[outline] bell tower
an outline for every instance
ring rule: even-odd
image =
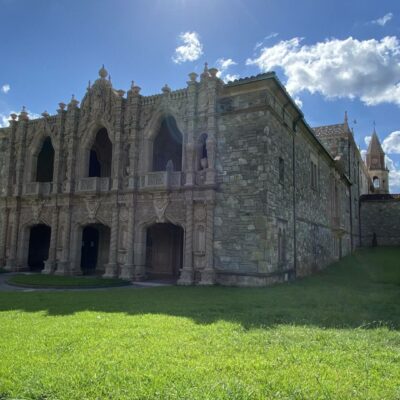
[[[366,165],[368,169],[369,174],[372,180],[374,188],[374,193],[381,194],[385,194],[389,193],[389,171],[386,167],[385,160],[385,154],[382,148],[374,127],[374,129],[367,152],[366,159]]]

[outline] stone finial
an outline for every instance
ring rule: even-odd
[[[108,75],[108,73],[104,66],[104,63],[99,71],[99,75],[101,79],[105,79]]]
[[[135,86],[133,79],[131,82],[131,87],[130,87],[133,91],[133,89]]]
[[[29,120],[28,111],[27,113],[26,108],[27,107],[23,106],[19,116],[19,120]]]
[[[196,82],[196,80],[198,76],[198,74],[194,72],[190,73],[189,74],[190,82]]]
[[[88,84],[87,90],[90,90],[91,88],[91,82],[89,79]]]
[[[139,95],[141,89],[140,87],[135,85],[135,86],[132,87],[132,93],[135,95]]]
[[[44,118],[48,118],[50,115],[46,110],[41,114]]]
[[[74,93],[73,95],[72,93],[71,99],[69,105],[71,107],[76,107],[79,103],[79,101],[75,99]]]
[[[62,102],[60,102],[59,104],[59,108],[62,112],[66,107],[66,104]]]
[[[348,115],[347,111],[345,111],[344,122],[346,124],[348,124]]]
[[[14,113],[10,114],[10,116],[12,121],[16,121],[18,116],[17,115],[16,113]]]
[[[218,69],[216,68],[211,68],[210,67],[209,72],[212,78],[216,78],[217,77]]]
[[[165,95],[170,93],[171,91],[170,87],[166,84],[165,84],[162,89],[163,94]]]
[[[208,78],[209,77],[208,64],[209,63],[205,62],[204,67],[203,73],[201,74],[201,78],[204,79]]]

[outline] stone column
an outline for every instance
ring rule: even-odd
[[[201,285],[211,285],[215,284],[214,256],[213,249],[213,235],[214,213],[215,201],[208,201],[206,206],[207,210],[206,236],[206,265],[204,269],[201,273],[201,279],[199,283]]]
[[[22,188],[24,175],[25,157],[26,137],[27,127],[27,123],[29,120],[28,114],[25,110],[24,106],[19,116],[18,130],[17,149],[16,172],[16,184],[14,194],[18,196],[22,194]]]
[[[195,183],[194,155],[196,147],[194,143],[195,120],[197,97],[197,88],[198,84],[196,81],[197,75],[198,74],[194,73],[189,74],[190,80],[186,83],[188,83],[188,96],[187,101],[188,105],[187,122],[187,140],[185,152],[186,154],[186,179],[185,186],[193,186]]]
[[[206,144],[207,148],[208,164],[208,168],[206,172],[206,184],[210,185],[214,185],[216,182],[216,173],[215,169],[216,153],[216,129],[217,125],[216,116],[216,111],[218,90],[218,86],[220,82],[219,78],[216,77],[217,70],[213,67],[210,71],[211,77],[208,82],[208,115],[207,122],[208,136]]]
[[[72,208],[66,205],[64,213],[64,226],[63,237],[61,238],[62,242],[62,260],[58,263],[57,268],[55,272],[56,275],[69,275],[71,272],[70,251],[71,233],[71,228]]]
[[[178,281],[178,285],[188,285],[193,284],[194,280],[193,259],[193,192],[185,192],[186,200],[186,218],[185,241],[185,250],[184,264],[180,274],[180,277]]]
[[[6,253],[7,233],[8,225],[9,211],[7,207],[5,207],[1,209],[2,216],[3,214],[3,219],[1,220],[0,233],[0,267],[3,267],[5,264]]]
[[[119,219],[119,209],[117,203],[114,207],[112,215],[112,221],[110,242],[109,255],[109,261],[106,267],[103,277],[108,278],[115,278],[117,275],[118,264],[117,263],[118,239]]]
[[[53,193],[57,193],[60,191],[60,187],[62,183],[63,178],[61,175],[62,156],[64,148],[64,135],[65,117],[66,111],[64,111],[65,105],[64,103],[59,103],[58,116],[57,118],[58,134],[59,139],[58,140],[57,146],[55,149],[54,166],[53,183],[53,187],[52,189]]]
[[[134,239],[135,239],[134,235],[135,231],[134,232],[135,218],[135,205],[133,204],[129,211],[128,228],[128,245],[126,263],[121,268],[120,278],[122,279],[129,280],[133,279],[135,267],[134,266]]]
[[[73,97],[68,105],[66,117],[65,128],[65,136],[69,140],[66,139],[65,145],[68,150],[68,158],[63,162],[66,162],[66,176],[65,191],[69,193],[74,191],[75,176],[76,164],[76,133],[78,125],[79,115],[79,110],[78,106],[79,102]],[[83,162],[80,159],[79,162]]]
[[[59,211],[58,206],[55,206],[52,213],[51,230],[51,234],[48,260],[46,260],[44,269],[42,270],[42,274],[50,274],[54,272],[56,267],[57,246],[58,230],[58,217]]]
[[[17,119],[17,114],[11,114],[10,127],[10,143],[9,150],[6,155],[5,170],[6,182],[5,195],[11,196],[13,192],[13,183],[14,185],[13,179],[15,164],[14,152],[16,139],[16,135],[18,123],[16,119]]]
[[[134,279],[139,281],[145,278],[146,270],[146,265],[145,267],[146,259],[146,228],[142,226],[136,226],[135,229],[134,255]]]
[[[10,242],[10,251],[9,256],[6,263],[5,269],[8,271],[13,271],[17,270],[17,265],[16,261],[17,255],[18,237],[19,219],[19,207],[14,207],[16,208],[10,209],[11,215],[11,224],[12,228]]]

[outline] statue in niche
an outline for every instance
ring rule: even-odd
[[[166,171],[168,172],[172,172],[174,171],[174,167],[173,162],[172,160],[169,160],[166,165]]]

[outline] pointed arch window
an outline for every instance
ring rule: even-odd
[[[167,167],[175,171],[182,171],[182,135],[178,128],[175,119],[170,116],[163,119],[153,145],[153,150],[152,171],[166,171]]]
[[[36,172],[35,182],[53,182],[54,164],[54,150],[50,136],[46,138],[43,142],[41,149],[37,157]]]
[[[112,155],[112,144],[109,138],[107,130],[104,128],[102,128],[97,132],[95,140],[90,150],[89,158],[88,177],[111,177]]]

